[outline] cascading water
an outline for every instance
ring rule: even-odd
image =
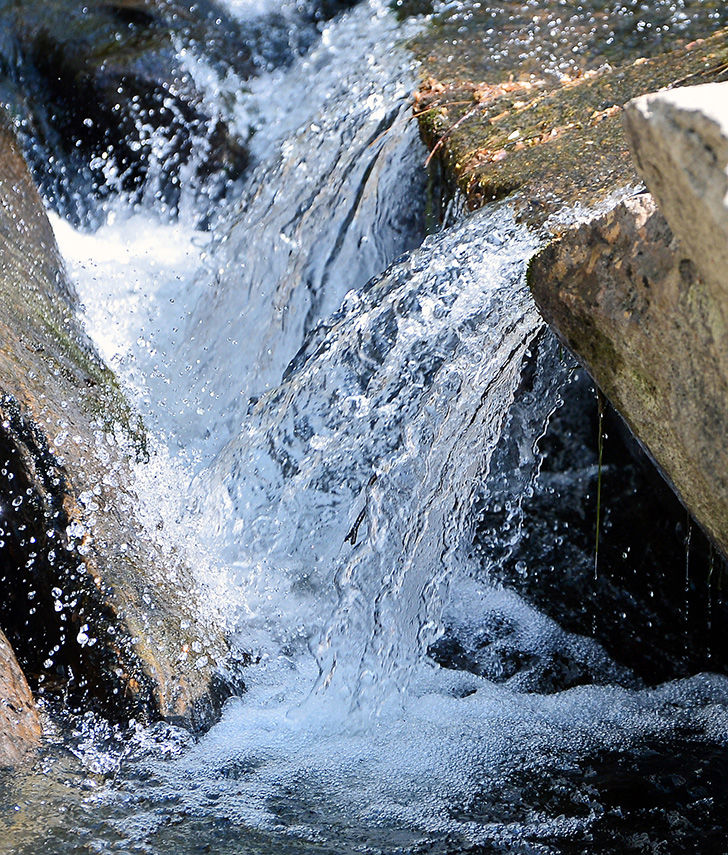
[[[86,324],[157,435],[157,455],[138,471],[139,514],[155,533],[160,523],[171,548],[186,548],[211,611],[225,615],[238,648],[252,655],[243,695],[228,702],[221,722],[197,742],[186,732],[164,724],[122,733],[89,716],[40,761],[42,772],[0,781],[0,802],[14,807],[0,818],[13,852],[360,852],[377,853],[690,851],[696,840],[720,846],[728,720],[728,680],[704,674],[651,689],[589,637],[570,633],[497,581],[496,562],[518,546],[523,505],[541,465],[537,444],[569,383],[569,372],[542,325],[525,284],[525,267],[538,242],[501,203],[424,240],[422,152],[407,111],[414,70],[401,42],[419,23],[398,24],[383,3],[371,0],[325,26],[320,42],[290,67],[258,78],[236,105],[240,127],[255,126],[252,169],[240,199],[220,207],[206,233],[191,200],[173,224],[146,210],[109,206],[105,226],[88,236],[55,219],[56,232],[85,306]],[[561,684],[534,674],[556,654],[578,667],[579,680]],[[230,83],[198,66],[208,96],[230,105]],[[488,515],[500,519],[498,531],[482,526]],[[240,16],[253,4],[237,3],[229,5]]]
[[[214,495],[213,503],[230,565],[241,567],[238,585],[247,608],[243,637],[258,618],[269,622],[271,604],[287,616],[285,631],[302,626],[323,670],[322,685],[327,685],[337,669],[345,671],[338,684],[356,696],[358,682],[397,674],[400,685],[428,636],[440,623],[434,607],[465,534],[474,487],[483,476],[518,379],[524,352],[540,323],[523,283],[524,265],[534,240],[513,225],[506,210],[493,215],[477,217],[433,240],[346,299],[341,309],[312,335],[277,389],[259,399],[237,438],[231,441],[201,480],[202,493],[210,495],[210,482],[225,485],[225,496]]]
[[[211,241],[195,228],[194,198],[181,200],[189,225],[157,225],[153,239],[163,247],[158,264],[164,264],[165,247],[178,260],[184,243],[197,243],[202,251],[200,269],[193,274],[184,260],[176,276],[156,277],[155,296],[141,342],[127,337],[128,362],[157,403],[142,410],[192,456],[209,459],[237,430],[253,398],[277,383],[314,324],[337,309],[348,290],[362,286],[401,253],[419,244],[423,234],[424,154],[407,100],[415,83],[408,56],[401,46],[393,58],[392,47],[408,35],[383,8],[362,7],[322,33],[322,43],[284,73],[277,71],[251,84],[254,93],[237,106],[259,127],[252,138],[252,153],[259,164],[249,177],[240,199],[218,214],[221,221]],[[69,255],[79,257],[143,231],[140,221],[114,210],[115,223],[78,246],[63,225],[61,239]],[[121,356],[120,350],[103,346],[107,329],[117,324],[116,304],[100,299],[95,270],[89,269],[80,288],[106,356]],[[208,97],[227,100],[229,81],[208,82]],[[125,271],[116,276],[118,294],[129,288]],[[302,81],[310,81],[304,100],[301,96]],[[142,254],[147,247],[143,240],[135,245]],[[147,288],[146,278],[136,294]]]

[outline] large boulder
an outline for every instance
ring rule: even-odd
[[[716,342],[726,352],[728,329],[728,82],[678,88],[643,96],[632,101],[625,109],[625,125],[637,167],[686,253],[695,263],[710,295],[715,314],[711,320]]]
[[[199,727],[212,719],[226,690],[220,676],[227,650],[220,628],[202,618],[191,575],[180,559],[163,553],[135,517],[136,500],[131,486],[134,458],[145,458],[145,431],[127,403],[114,378],[79,327],[74,311],[74,293],[65,277],[53,234],[15,138],[6,125],[0,127],[0,486],[0,621],[34,689],[51,698],[62,697],[74,707],[95,707],[111,717],[164,718]]]
[[[531,262],[530,285],[545,318],[579,357],[649,451],[686,506],[724,553],[728,555],[728,451],[725,445],[725,428],[728,420],[728,126],[728,82],[675,89],[640,97],[626,106],[624,120],[637,167],[657,199],[641,193],[563,233]]]
[[[536,255],[529,267],[529,284],[543,316],[581,360],[676,489],[688,509],[724,552],[728,555],[728,449],[725,442],[725,427],[728,422],[728,350],[721,318],[725,309],[724,294],[712,290],[671,230],[651,195],[645,193],[631,197],[565,232]]]
[[[728,76],[728,30],[714,27],[728,23],[728,8],[716,16],[698,1],[653,10],[656,17],[629,32],[619,29],[630,15],[594,15],[590,6],[562,19],[551,0],[541,5],[547,14],[532,15],[527,4],[513,4],[497,13],[466,1],[472,12],[466,23],[461,8],[440,13],[437,23],[413,44],[422,61],[423,80],[414,100],[422,134],[450,192],[456,187],[468,207],[475,208],[497,198],[509,197],[521,221],[541,230],[546,246],[530,264],[531,290],[546,320],[580,359],[650,453],[695,518],[725,553],[728,548],[728,470],[723,437],[728,414],[728,303],[724,299],[728,261],[726,194],[728,190],[725,81]],[[649,194],[634,195],[643,176],[665,210],[667,221]],[[665,87],[674,91],[644,98],[637,97]],[[638,15],[653,14],[643,4]],[[687,82],[704,85],[679,90]]]
[[[40,744],[41,729],[37,711],[28,685],[5,635],[0,630],[0,768],[14,766],[21,762],[28,752]]]

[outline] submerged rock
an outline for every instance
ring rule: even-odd
[[[40,744],[41,729],[37,711],[27,682],[16,660],[12,649],[4,634],[0,630],[0,768],[16,765],[21,762],[28,752]]]
[[[79,326],[74,311],[74,294],[64,274],[51,228],[17,144],[8,126],[0,126],[0,455],[0,621],[34,689],[52,698],[62,696],[71,707],[92,706],[112,717],[164,718],[199,727],[211,720],[225,691],[218,675],[228,650],[218,627],[203,623],[198,598],[188,570],[179,558],[162,553],[135,518],[136,501],[131,484],[133,457],[145,457],[144,427],[130,409],[111,372],[106,368]]]
[[[230,129],[231,116],[222,105],[204,97],[202,79],[229,80],[230,94],[257,73],[289,62],[313,42],[321,22],[353,4],[354,0],[300,0],[281,4],[281,10],[249,9],[245,20],[214,0],[89,0],[81,4],[70,0],[0,0],[0,101],[9,102],[28,141],[27,150],[45,195],[65,214],[84,220],[94,213],[89,188],[97,197],[122,190],[136,199],[143,193],[156,194],[173,212],[178,205],[181,185],[191,186],[214,202],[247,167],[247,142]]]

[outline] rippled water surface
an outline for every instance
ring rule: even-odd
[[[220,722],[201,738],[170,725],[116,729],[91,716],[48,725],[48,743],[33,769],[0,778],[0,851],[11,853],[594,853],[728,852],[728,678],[710,671],[704,650],[662,665],[657,683],[647,656],[627,655],[618,637],[635,597],[610,579],[604,602],[624,616],[609,633],[598,632],[594,593],[589,521],[597,466],[580,425],[597,409],[578,398],[588,386],[544,329],[525,283],[526,266],[540,239],[517,223],[507,204],[457,218],[426,238],[428,179],[409,101],[417,73],[405,43],[425,26],[422,16],[399,20],[385,3],[369,0],[335,18],[286,68],[272,68],[245,86],[189,57],[204,95],[249,131],[253,164],[241,188],[204,221],[190,199],[174,222],[150,204],[108,203],[101,228],[85,233],[53,217],[59,244],[82,301],[85,324],[151,429],[153,461],[136,469],[139,514],[151,533],[186,552],[211,613],[224,616],[236,648],[252,655],[244,694],[227,702]],[[538,602],[536,580],[569,579],[573,613]],[[685,596],[715,609],[710,580],[688,582]],[[270,4],[229,1],[237,16],[264,14]],[[683,563],[682,540],[675,532],[664,548]],[[463,4],[441,4],[452,25]],[[639,464],[607,461],[611,472]],[[617,560],[628,566],[630,545]]]

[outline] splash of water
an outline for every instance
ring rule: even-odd
[[[202,277],[206,285],[190,305],[177,360],[185,365],[181,387],[187,406],[180,406],[179,434],[184,445],[190,446],[215,423],[215,436],[208,438],[206,455],[215,452],[237,431],[252,399],[275,386],[315,323],[337,309],[347,291],[362,286],[401,253],[419,244],[423,231],[422,199],[424,192],[421,164],[424,156],[407,102],[413,85],[409,56],[396,44],[404,35],[376,2],[337,22],[335,43],[324,31],[321,47],[306,56],[264,103],[267,117],[260,135],[261,164],[248,179],[247,188],[212,247]],[[305,99],[301,98],[301,78],[313,81]]]
[[[146,224],[174,253],[154,271],[137,261],[147,253],[141,239],[121,277],[109,277],[102,244],[77,243],[75,271],[96,338],[115,313],[102,308],[109,292],[138,307],[131,322],[101,342],[164,439],[190,449],[190,462],[159,457],[140,479],[141,513],[163,523],[171,544],[186,538],[214,609],[224,609],[242,647],[260,660],[246,672],[247,693],[227,706],[223,719],[198,745],[174,728],[160,727],[112,738],[93,723],[74,744],[84,776],[69,812],[75,830],[99,851],[177,852],[200,840],[220,851],[457,852],[474,845],[507,851],[549,853],[596,833],[605,814],[616,828],[624,802],[610,790],[611,755],[640,763],[653,746],[695,737],[695,767],[720,780],[720,769],[708,752],[728,741],[728,692],[725,679],[704,676],[646,691],[595,642],[566,632],[513,594],[492,584],[472,546],[472,527],[482,508],[506,507],[507,530],[492,532],[502,550],[518,539],[519,493],[528,490],[539,461],[533,449],[564,380],[551,378],[553,355],[539,349],[531,392],[524,374],[542,326],[522,279],[536,239],[515,224],[507,207],[479,213],[415,249],[419,226],[408,210],[419,155],[404,104],[413,71],[394,43],[403,34],[375,1],[325,27],[320,45],[291,68],[255,82],[237,106],[249,111],[257,162],[240,205],[219,212],[221,233],[209,240],[193,224]],[[547,661],[556,651],[580,662],[597,683],[548,696],[529,665],[505,671],[506,658]],[[427,655],[446,624],[475,652],[471,671],[436,666]],[[122,217],[99,236],[128,241],[141,222]],[[39,851],[45,830],[34,829],[23,852]],[[183,483],[196,470],[194,516]],[[230,81],[212,81],[208,97],[224,97]],[[73,777],[61,763],[51,781]],[[60,240],[66,253],[78,236],[68,233]],[[53,844],[65,834],[49,819]],[[57,794],[30,802],[57,804]],[[404,250],[409,253],[371,280]]]

